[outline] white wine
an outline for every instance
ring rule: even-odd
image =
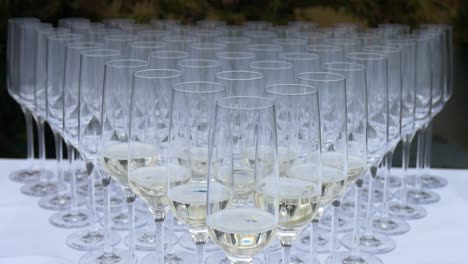
[[[208,169],[208,147],[192,147],[189,151],[185,151],[179,152],[177,156],[177,160],[180,166],[188,168],[192,170],[192,177],[196,180],[203,181],[207,181]]]
[[[207,222],[209,234],[213,242],[224,250],[228,255],[238,257],[252,257],[268,245],[274,235],[277,224],[275,216],[272,214],[256,208],[231,208],[216,212],[208,217]]]
[[[118,183],[125,188],[129,188],[128,177],[128,169],[129,165],[133,169],[154,165],[158,161],[158,156],[154,148],[151,144],[139,143],[132,143],[131,156],[129,160],[129,143],[116,143],[105,146],[102,151],[102,155],[101,163],[108,174]]]
[[[168,208],[167,195],[168,179],[172,187],[175,186],[187,183],[191,178],[190,171],[185,168],[178,166],[170,165],[168,166],[155,166],[138,168],[129,172],[129,185],[135,194],[148,204],[150,210],[156,217],[156,214],[160,214],[160,210],[167,212]]]
[[[177,186],[171,189],[168,194],[168,197],[170,208],[174,216],[180,221],[193,227],[203,227],[205,224],[206,216],[207,194],[207,183],[189,183]],[[221,184],[214,182],[210,182],[210,206],[222,209],[228,206],[231,196],[229,189]]]
[[[244,204],[248,199],[252,192],[254,188],[255,178],[253,170],[241,168],[239,169],[224,166],[218,169],[213,165],[213,179],[217,182],[225,186],[229,186],[233,192],[233,203],[238,204]]]
[[[278,179],[271,177],[266,177],[258,182],[255,189],[255,202],[256,206],[265,210],[274,207],[276,203],[275,198],[277,192],[279,205],[278,212],[278,235],[285,233],[296,235],[303,228],[308,225],[315,215],[319,207],[320,201],[320,192],[314,182],[286,177],[281,177]]]
[[[352,155],[348,155],[347,174],[346,185],[342,192],[346,191],[346,188],[353,184],[363,173],[366,167],[366,162],[358,157]],[[344,168],[344,164],[345,158],[343,154],[338,152],[327,152],[322,154],[321,159],[323,165],[341,170]]]
[[[250,168],[254,169],[256,164],[260,163],[262,167],[268,169],[264,169],[264,176],[270,174],[271,174],[273,166],[273,160],[274,148],[269,146],[261,146],[258,153],[256,153],[256,147],[251,147],[247,148],[242,155],[244,161]],[[289,149],[284,147],[279,147],[277,159],[279,164],[279,171],[280,175],[285,175],[285,173],[288,169],[293,164],[297,157],[297,151],[293,149]],[[255,155],[257,154],[257,161]]]

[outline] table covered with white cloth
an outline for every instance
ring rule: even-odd
[[[411,229],[409,233],[393,237],[398,247],[394,251],[379,256],[385,264],[463,264],[468,263],[468,170],[434,169],[432,173],[445,177],[449,183],[447,187],[435,190],[441,197],[441,201],[435,204],[424,206],[427,210],[428,214],[425,218],[409,222]],[[28,164],[23,160],[0,159],[0,264],[38,264],[47,263],[47,257],[55,257],[62,258],[65,263],[77,263],[84,252],[69,248],[65,243],[66,237],[75,230],[60,229],[53,226],[49,223],[49,217],[54,212],[41,209],[37,204],[38,198],[26,196],[20,193],[21,184],[10,181],[8,177],[11,171],[23,168]],[[138,257],[144,256],[148,252],[137,252]],[[122,241],[117,247],[126,247]],[[50,169],[54,167],[54,163],[50,163]],[[326,257],[321,255],[320,260]],[[396,169],[394,173],[400,173]]]

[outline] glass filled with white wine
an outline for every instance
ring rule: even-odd
[[[291,259],[290,254],[291,246],[300,232],[309,225],[318,212],[320,206],[321,192],[321,187],[320,144],[320,138],[319,105],[317,89],[311,86],[296,84],[278,84],[265,87],[265,96],[275,101],[278,142],[279,180],[277,184],[279,189],[278,224],[277,234],[283,249],[282,263],[304,262],[295,256]],[[269,190],[271,182],[266,182],[261,189],[256,190],[255,195],[261,199],[265,196],[265,190]]]
[[[206,223],[210,239],[226,253],[230,263],[252,263],[255,255],[267,247],[274,236],[280,219],[278,201],[279,174],[274,101],[259,97],[240,97],[225,97],[217,101],[209,148],[210,157],[209,162],[209,173],[207,194]],[[247,151],[251,146],[255,147],[252,161],[244,159],[243,152]]]
[[[203,263],[204,255],[204,246],[209,238],[206,224],[208,162],[209,154],[208,147],[210,136],[209,132],[214,120],[215,101],[225,96],[225,86],[219,83],[203,82],[183,82],[175,85],[172,92],[172,99],[170,117],[168,156],[168,165],[181,171],[187,170],[189,174],[188,180],[180,176],[184,173],[174,173],[178,171],[171,169],[168,178],[167,198],[171,212],[180,222],[186,224],[194,242],[197,246],[197,264]],[[218,188],[218,206],[225,206],[229,200],[228,190],[220,183],[212,188]]]
[[[129,255],[128,263],[133,263],[137,261],[134,255],[134,202],[136,197],[129,186],[128,177],[128,168],[134,168],[150,166],[157,162],[157,154],[153,146],[141,143],[138,147],[138,150],[135,149],[131,160],[129,160],[129,123],[132,85],[132,81],[134,72],[143,70],[148,67],[148,62],[142,60],[122,59],[107,62],[105,68],[104,84],[102,104],[102,115],[101,125],[102,129],[101,140],[101,150],[100,157],[102,172],[103,184],[107,189],[112,179],[121,187],[126,196],[128,208],[129,238],[128,237]]]
[[[153,154],[147,157],[155,161],[142,166],[128,166],[128,173],[129,186],[134,193],[145,202],[155,221],[155,230],[143,234],[150,237],[148,241],[144,240],[140,242],[141,238],[136,241],[149,248],[155,248],[155,254],[150,254],[143,258],[141,263],[178,263],[182,261],[180,252],[176,257],[170,244],[166,253],[164,249],[164,231],[163,224],[169,209],[167,199],[168,174],[172,174],[170,178],[174,185],[186,183],[190,180],[191,174],[190,170],[177,164],[168,164],[167,153],[169,130],[169,120],[171,105],[172,90],[173,86],[181,81],[181,71],[168,69],[149,69],[134,73],[130,110],[130,131],[128,159],[130,164],[136,164],[143,153],[148,149]]]

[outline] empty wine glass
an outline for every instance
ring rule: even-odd
[[[275,84],[288,83],[294,83],[294,77],[293,64],[283,61],[255,61],[250,64],[250,69],[259,73],[263,74],[264,78],[264,85],[266,86]]]
[[[263,92],[262,87],[264,87],[263,82],[263,76],[261,73],[249,71],[224,71],[216,74],[216,78],[218,82],[225,85],[226,89],[226,96],[262,96]]]
[[[250,44],[247,46],[247,50],[255,55],[256,60],[260,61],[269,60],[274,60],[278,59],[279,54],[283,52],[283,48],[281,45],[271,44]]]
[[[187,52],[171,50],[164,50],[162,51],[157,51],[150,54],[150,66],[151,68],[160,69],[178,69],[179,67],[178,65],[179,61],[187,59],[189,55],[188,54]]]
[[[183,74],[183,78],[184,82],[202,81],[209,82],[214,81],[216,77],[216,73],[221,72],[221,67],[218,61],[213,60],[197,59],[191,59],[189,60],[183,60],[178,62],[178,66]]]

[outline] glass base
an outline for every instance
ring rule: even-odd
[[[330,252],[330,244],[331,238],[329,233],[321,232],[319,232],[318,236],[316,249],[317,253],[326,253]],[[310,233],[308,229],[306,229],[307,230],[306,232],[302,232],[298,237],[293,246],[296,249],[305,252],[309,252],[310,250],[310,237],[309,235]]]
[[[181,236],[179,240],[179,245],[184,249],[190,252],[194,253],[196,252],[196,248],[193,240],[192,237],[188,231],[185,231]],[[207,254],[218,251],[219,247],[214,244],[209,238],[204,248],[205,253]]]
[[[421,182],[422,188],[427,189],[435,189],[442,188],[447,186],[448,182],[447,180],[441,177],[433,175],[422,175],[420,181],[421,179]],[[408,176],[407,180],[407,184],[414,185],[415,181],[415,177],[413,174],[412,176]]]
[[[427,211],[422,207],[417,205],[407,204],[395,202],[392,202],[388,204],[389,209],[389,213],[394,216],[404,220],[413,220],[420,219],[426,216],[427,215]]]
[[[58,212],[54,214],[49,218],[49,222],[53,225],[60,228],[79,228],[88,226],[91,224],[90,219],[88,212],[89,211],[82,210],[78,210],[75,212],[68,211],[62,212]]]
[[[340,233],[344,233],[352,231],[353,227],[353,223],[351,219],[351,222],[350,219],[343,217],[338,217],[337,222],[337,232]],[[329,231],[331,231],[331,215],[326,214],[328,215],[325,215],[320,218],[319,227],[324,230]]]
[[[364,253],[360,253],[358,256],[354,256],[348,251],[344,251],[342,252],[337,252],[335,260],[335,263],[332,263],[331,259],[328,257],[326,261],[327,264],[383,264],[383,263],[378,257]]]
[[[359,247],[360,251],[372,254],[381,254],[389,252],[395,249],[396,244],[392,238],[388,236],[381,234],[375,234],[375,233],[368,236],[364,235],[360,236],[360,245]],[[342,245],[350,250],[353,246],[354,242],[352,234],[349,234],[344,236],[341,240]]]
[[[76,169],[75,172],[76,181],[79,183],[82,182],[86,182],[87,180],[88,175],[86,170],[85,168],[81,169],[80,167],[80,169]],[[64,181],[66,182],[70,182],[71,180],[71,173],[68,171],[64,171]]]
[[[88,184],[86,183],[82,184],[79,184],[77,190],[80,195],[87,196],[88,194]],[[96,182],[94,185],[95,189],[95,192],[99,194],[103,193],[103,186],[100,182]]]
[[[432,191],[421,189],[410,189],[408,190],[407,191],[407,201],[412,204],[420,204],[422,205],[427,204],[431,204],[439,202],[441,198],[440,195]]]
[[[111,226],[113,230],[126,231],[128,230],[128,214],[123,212],[119,212],[111,215]],[[140,228],[146,225],[146,215],[138,211],[135,211],[135,228]]]
[[[353,217],[354,215],[354,208],[355,204],[354,201],[351,201],[347,200],[342,202],[339,208],[339,213],[344,215]],[[360,207],[361,216],[365,216],[366,212],[367,212],[367,208],[365,203],[361,203],[361,209]]]
[[[153,231],[146,228],[138,230],[135,231],[135,246],[137,250],[144,251],[155,251],[156,249],[156,241],[154,236]],[[124,243],[128,246],[128,234],[124,239]],[[165,237],[171,231],[166,228],[165,229]],[[176,236],[175,243],[176,244],[178,243],[178,239],[176,234],[173,235]]]
[[[375,217],[372,222],[373,228],[374,231],[385,235],[399,235],[404,234],[410,231],[410,227],[408,223],[407,222],[395,217]]]
[[[122,209],[126,204],[126,202],[121,195],[111,194],[110,204],[111,206],[111,211],[114,212],[120,212]],[[96,209],[100,211],[103,211],[104,209],[103,205],[104,203],[103,197],[97,197],[96,202]]]
[[[383,201],[383,191],[379,189],[375,189],[374,187],[373,192],[373,198],[372,196],[373,202],[380,203]],[[368,200],[368,189],[366,188],[362,188],[361,197],[362,200],[367,202]]]
[[[89,229],[87,230],[80,230],[69,235],[66,240],[66,244],[70,247],[77,250],[87,251],[91,251],[103,248],[105,240],[104,230],[100,229]],[[121,237],[118,232],[111,232],[111,243],[113,247],[121,242]]]
[[[387,178],[388,182],[388,185],[386,185],[390,188],[397,188],[401,187],[401,178],[393,175]],[[377,176],[376,179],[375,184],[376,182],[377,187],[382,188],[383,188],[384,184],[384,179],[386,179],[382,176]]]
[[[26,183],[37,182],[40,180],[41,176],[41,171],[36,169],[23,169],[15,171],[14,171],[10,173],[9,178],[12,181],[22,183]],[[53,177],[53,173],[49,170],[45,170],[46,176],[47,174],[47,179],[49,179]]]
[[[40,207],[44,209],[58,211],[62,211],[66,210],[70,208],[72,203],[72,199],[70,195],[68,194],[57,194],[50,196],[40,199],[38,203]],[[77,199],[77,204],[79,207],[85,204],[85,200],[83,199]]]
[[[43,197],[51,195],[56,193],[59,191],[59,187],[57,183],[55,182],[44,182],[40,181],[42,182],[34,182],[25,184],[21,189],[21,192],[26,195],[36,197]]]
[[[133,260],[131,260],[129,251],[127,250],[114,249],[112,253],[113,254],[105,255],[104,256],[103,252],[91,252],[84,255],[80,258],[79,264],[137,264],[138,260],[136,256],[135,256]]]
[[[178,251],[174,254],[172,255],[166,255],[164,259],[164,264],[190,264],[194,263],[194,259],[196,259],[196,255],[190,253],[186,251]],[[142,258],[140,264],[152,264],[157,263],[157,258],[155,253],[150,253]]]
[[[304,258],[304,259],[294,254],[291,254],[289,263],[292,264],[305,264],[305,263],[309,264],[308,260]],[[284,263],[282,258],[282,254],[271,254],[270,256],[269,263],[278,264]]]

